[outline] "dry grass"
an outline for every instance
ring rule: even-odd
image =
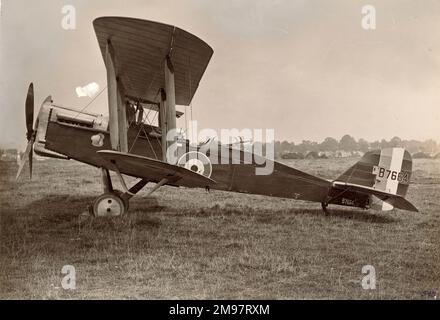
[[[431,299],[440,292],[440,160],[415,160],[413,182],[408,198],[422,211],[417,214],[397,210],[389,213],[332,208],[329,217],[323,215],[318,204],[282,199],[214,191],[208,194],[204,191],[164,187],[148,199],[140,195],[132,200],[129,215],[121,218],[80,220],[78,216],[101,190],[98,170],[72,161],[47,160],[35,163],[35,178],[30,182],[23,176],[19,183],[12,183],[17,166],[0,162],[1,257],[0,272],[0,298],[86,299],[107,298],[153,299],[164,298],[191,299],[264,299],[386,299],[390,298]],[[299,160],[292,163],[296,168],[328,178],[334,178],[357,159],[338,160]],[[67,264],[76,266],[77,290],[61,290],[61,268]],[[376,290],[363,290],[360,283],[363,276],[360,269],[367,264],[375,266],[378,278]]]

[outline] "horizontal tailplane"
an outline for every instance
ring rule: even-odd
[[[418,211],[415,206],[405,199],[410,182],[412,170],[412,161],[410,153],[402,148],[387,148],[380,150],[368,151],[362,158],[334,181],[333,186],[329,194],[330,199],[330,203],[376,209],[387,211],[395,207],[400,209],[412,211]]]

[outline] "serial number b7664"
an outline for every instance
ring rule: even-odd
[[[387,179],[393,180],[393,181],[397,180],[398,182],[407,184],[409,183],[410,173],[406,171],[403,171],[399,172],[391,170],[381,167],[375,167],[373,171],[373,173],[377,173],[377,177],[381,178],[385,177]]]

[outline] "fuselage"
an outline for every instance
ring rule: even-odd
[[[319,202],[323,202],[327,196],[331,187],[331,182],[308,174],[272,160],[263,158],[255,154],[223,145],[216,145],[218,158],[210,164],[211,169],[209,177],[216,182],[211,188],[221,190],[289,198]],[[42,156],[76,160],[99,168],[103,166],[103,160],[97,151],[102,150],[111,150],[110,137],[107,118],[98,114],[86,113],[56,105],[50,101],[46,101],[40,110],[38,118],[37,136],[35,144],[35,152]],[[129,123],[127,135],[128,139],[129,153],[159,160],[163,160],[159,128],[142,122],[133,121]],[[190,145],[186,139],[177,143],[181,154],[187,152],[199,152],[203,149],[206,155],[206,148]],[[270,174],[258,175],[255,170],[268,164],[262,163],[262,159],[271,162],[272,169]],[[158,182],[154,177],[151,182]],[[210,147],[208,153],[213,151]]]

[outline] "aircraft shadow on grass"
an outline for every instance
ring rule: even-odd
[[[89,196],[76,196],[55,194],[51,194],[34,201],[19,209],[19,214],[38,217],[39,222],[44,223],[47,227],[59,225],[69,224],[93,220],[93,216],[87,216],[88,212],[88,207],[84,204],[93,202],[93,197]],[[122,216],[108,218],[116,222],[119,220],[124,221],[126,217],[132,216],[136,216],[135,224],[140,225],[144,225],[152,227],[157,227],[161,224],[158,219],[149,217],[149,213],[159,212],[166,208],[158,204],[157,198],[146,197],[139,201],[135,201],[131,204],[132,212]],[[138,212],[146,213],[144,214],[135,214]]]
[[[92,196],[78,196],[54,194],[42,198],[31,203],[21,210],[26,213],[33,212],[38,213],[46,219],[62,222],[63,221],[77,219],[83,213],[87,212],[87,207],[84,203],[90,203],[94,200]],[[397,223],[397,219],[392,217],[388,214],[378,214],[371,212],[355,209],[352,211],[333,208],[329,209],[327,216],[319,209],[292,208],[288,213],[295,215],[322,216],[322,219],[335,218],[354,221],[379,224]],[[143,215],[148,216],[149,213],[157,213],[169,209],[174,210],[173,208],[161,205],[157,199],[152,197],[139,197],[137,201],[133,201],[130,208],[132,211],[131,216],[134,212],[139,217]],[[214,214],[223,215],[222,210],[206,208],[204,212],[206,216],[210,216]],[[265,210],[268,219],[280,214],[279,210]],[[244,208],[242,214],[250,214]],[[196,210],[194,210],[194,215],[198,215]],[[235,213],[240,216],[240,211]]]
[[[347,210],[329,209],[327,215],[323,215],[322,210],[316,209],[299,209],[294,211],[295,214],[303,214],[317,216],[323,216],[323,218],[335,217],[346,220],[351,220],[361,222],[373,223],[378,224],[383,224],[394,223],[398,221],[394,218],[389,216],[389,214],[386,215],[373,213],[368,211],[364,211],[355,209],[353,211]]]

